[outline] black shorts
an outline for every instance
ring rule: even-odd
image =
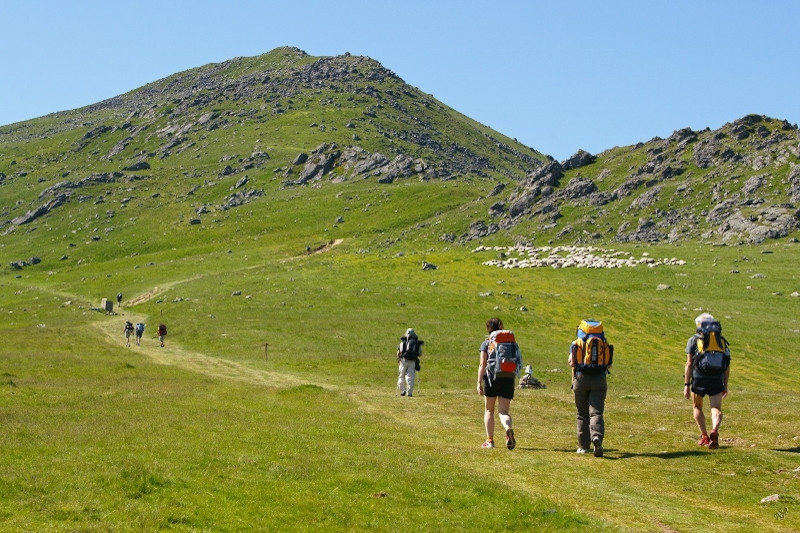
[[[500,397],[512,400],[514,396],[515,386],[515,378],[496,378],[489,387],[486,377],[484,379],[484,396],[491,397]]]
[[[693,378],[691,389],[692,392],[702,397],[707,396],[713,396],[724,392],[724,382],[722,376],[699,376]]]

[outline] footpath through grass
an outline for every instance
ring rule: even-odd
[[[249,531],[253,530],[414,531],[795,531],[800,529],[800,441],[797,433],[795,371],[786,347],[797,336],[797,299],[789,296],[794,279],[781,273],[796,261],[797,251],[765,255],[755,270],[766,277],[740,279],[701,261],[684,269],[651,269],[620,272],[486,271],[451,254],[433,258],[441,270],[422,274],[415,256],[360,261],[350,256],[305,258],[306,265],[247,265],[252,277],[214,274],[184,278],[159,295],[109,317],[91,310],[65,290],[50,292],[23,278],[3,280],[0,375],[0,531],[68,530],[73,531]],[[734,346],[734,369],[719,451],[699,448],[689,403],[681,397],[682,350],[687,328],[703,301],[723,319]],[[518,438],[517,450],[482,450],[482,402],[472,389],[483,320],[499,313],[522,340],[524,354],[547,389],[518,391],[512,410]],[[606,457],[575,455],[574,409],[564,360],[575,318],[593,311],[606,321],[620,356],[608,384]],[[402,399],[395,392],[394,344],[406,325],[413,325],[427,341],[416,397]],[[125,348],[121,323],[144,317],[148,327],[142,347]],[[165,314],[171,327],[164,349],[153,339],[156,325]],[[308,356],[296,360],[282,339],[291,339]],[[580,303],[586,288],[598,286],[594,303]],[[742,253],[723,249],[719,263],[732,262]],[[712,275],[744,288],[724,292]],[[657,285],[668,280],[673,290],[655,291]],[[760,503],[775,493],[777,502]]]

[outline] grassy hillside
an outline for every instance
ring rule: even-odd
[[[169,267],[121,266],[102,283],[124,290],[123,307],[110,317],[93,310],[85,288],[101,282],[87,279],[57,280],[58,275],[29,268],[22,277],[3,277],[2,441],[2,530],[62,528],[133,530],[169,528],[226,530],[331,528],[337,530],[541,528],[545,530],[691,531],[700,520],[711,531],[789,531],[798,526],[796,403],[790,350],[799,330],[795,278],[786,274],[798,259],[796,245],[759,248],[647,248],[650,253],[668,252],[688,259],[688,265],[626,270],[506,270],[481,265],[483,255],[451,247],[395,254],[358,254],[347,241],[323,253],[268,259],[223,253],[163,260]],[[472,389],[483,320],[497,313],[518,333],[525,357],[548,389],[518,391],[513,410],[520,444],[515,452],[482,450],[481,402]],[[618,352],[608,403],[606,458],[575,457],[574,415],[564,357],[575,324],[583,316],[603,318]],[[733,347],[734,365],[719,452],[698,448],[689,405],[681,396],[683,345],[701,308],[720,316]],[[395,391],[394,345],[409,324],[427,341],[419,388],[414,399],[400,398]],[[122,321],[141,319],[149,324],[142,347],[124,348]],[[120,281],[146,270],[149,290],[130,290]],[[171,326],[165,349],[157,346],[154,326],[162,320]],[[598,504],[588,507],[574,496],[593,486]],[[422,259],[438,264],[439,270],[422,271]],[[770,494],[780,494],[777,504],[760,504]],[[496,512],[486,512],[488,498]]]
[[[796,229],[755,244],[687,230],[693,223],[705,232],[720,223],[670,177],[652,184],[628,182],[633,174],[686,136],[610,150],[589,163],[571,167],[545,192],[540,177],[548,158],[476,123],[419,91],[366,57],[312,58],[293,48],[201,67],[92,106],[0,128],[0,429],[0,531],[306,531],[324,528],[333,531],[796,531],[800,526],[796,381],[793,347],[800,335]],[[473,388],[484,321],[498,315],[518,336],[525,360],[548,388],[519,390],[512,406],[518,449],[483,450],[482,401]],[[734,360],[719,451],[699,447],[689,402],[682,397],[683,350],[695,316],[705,309],[721,318]],[[605,458],[578,456],[566,352],[579,320],[601,318],[616,349],[607,404]],[[692,191],[731,200],[730,209],[791,209],[795,155],[785,138],[773,154],[771,177],[749,182],[764,202],[753,204],[744,167],[709,166],[693,155],[680,179]],[[507,247],[519,242],[540,244],[585,242],[640,257],[681,259],[681,264],[612,269],[500,268],[483,263],[520,255]],[[416,397],[403,399],[396,392],[395,346],[409,325],[426,341]],[[645,218],[675,210],[675,242],[615,239]],[[148,324],[142,346],[125,347],[124,320]],[[585,197],[567,195],[578,177],[594,179],[599,189]],[[651,204],[618,193],[664,187]],[[120,291],[124,300],[110,315],[96,308]],[[525,210],[510,218],[510,206],[537,187]],[[321,175],[296,157],[333,164]],[[165,348],[154,337],[160,321],[170,326]],[[616,201],[595,206],[590,198],[616,191]],[[746,127],[781,132],[765,119]],[[750,146],[749,168],[762,147]],[[551,200],[560,216],[540,209]],[[50,209],[27,221],[41,205]]]

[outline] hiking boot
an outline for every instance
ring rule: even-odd
[[[593,441],[594,447],[594,457],[603,457],[603,449],[601,440],[599,438],[595,438]]]
[[[413,395],[410,391],[408,394],[407,392],[407,397],[412,397]]]
[[[509,450],[513,450],[515,448],[516,444],[514,433],[513,429],[509,428],[506,432],[506,443],[507,447]]]
[[[699,447],[700,446],[709,446],[710,444],[710,440],[708,436],[703,434],[698,442]]]
[[[576,450],[577,455],[578,454],[584,454],[588,453],[588,450],[580,447]]]
[[[718,437],[718,431],[713,429],[709,436],[710,437],[709,448],[710,449],[717,449],[719,448]]]
[[[406,395],[406,391],[401,391],[400,395],[403,396],[405,396]]]
[[[483,442],[482,447],[485,448],[494,448],[494,442],[490,440],[487,440]]]

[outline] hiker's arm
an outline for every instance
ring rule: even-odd
[[[488,358],[488,353],[485,351],[480,351],[480,361],[477,378],[477,389],[479,394],[483,395],[483,386],[484,378],[486,371],[487,364]]]
[[[684,397],[688,399],[690,396],[690,391],[692,368],[692,363],[693,361],[691,353],[687,353],[687,360],[685,364],[684,375]]]

